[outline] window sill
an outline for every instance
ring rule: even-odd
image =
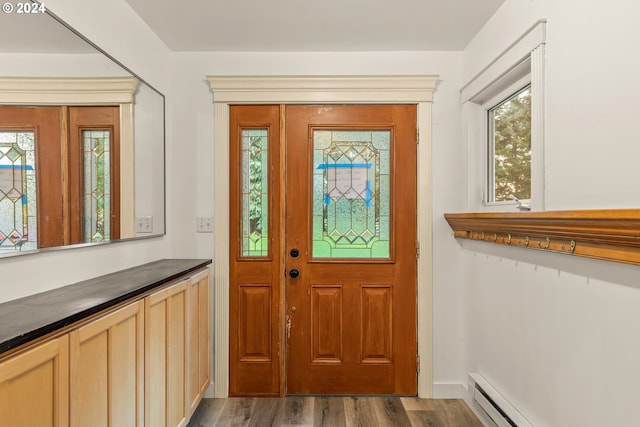
[[[461,213],[444,215],[452,229],[456,238],[463,238],[516,247],[534,249],[617,262],[640,265],[640,209],[618,209],[614,210],[582,210],[535,212],[523,212]]]

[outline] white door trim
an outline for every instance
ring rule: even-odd
[[[418,375],[418,396],[424,398],[432,397],[432,310],[432,239],[431,164],[431,109],[432,95],[438,81],[438,76],[430,75],[415,76],[207,76],[214,100],[214,205],[216,214],[214,220],[214,394],[217,399],[228,397],[229,379],[229,223],[229,104],[297,104],[341,103],[364,104],[378,103],[399,104],[417,104],[418,142],[418,240],[422,251],[418,263],[418,317],[417,322],[418,346],[421,368]]]

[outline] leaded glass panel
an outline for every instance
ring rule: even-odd
[[[33,131],[0,131],[0,252],[37,249],[37,207],[35,157],[35,136]]]
[[[111,181],[110,172],[110,130],[84,130],[83,134],[84,182],[84,242],[98,242],[110,240],[110,232],[111,192],[110,185]]]
[[[267,257],[269,253],[269,242],[268,226],[269,222],[268,201],[269,194],[268,163],[268,129],[243,129],[241,133],[241,179],[242,191],[241,204],[242,220],[241,227],[242,257]]]
[[[313,220],[312,257],[317,258],[390,258],[390,156],[391,136],[389,130],[315,130],[313,134],[314,163],[313,190]]]

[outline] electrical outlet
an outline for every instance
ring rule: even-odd
[[[143,217],[136,217],[135,224],[135,229],[136,233],[153,233],[153,216],[145,216]]]
[[[196,230],[199,233],[212,233],[213,231],[213,218],[211,217],[197,217],[197,221]]]

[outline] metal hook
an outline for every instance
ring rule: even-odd
[[[548,249],[550,245],[550,239],[548,236],[545,240],[546,243],[545,246],[542,246],[542,243],[539,239],[538,243],[538,246],[543,249]]]
[[[566,248],[564,244],[561,247],[562,250],[567,252],[572,253],[574,252],[576,245],[576,241],[571,239],[569,248]]]

